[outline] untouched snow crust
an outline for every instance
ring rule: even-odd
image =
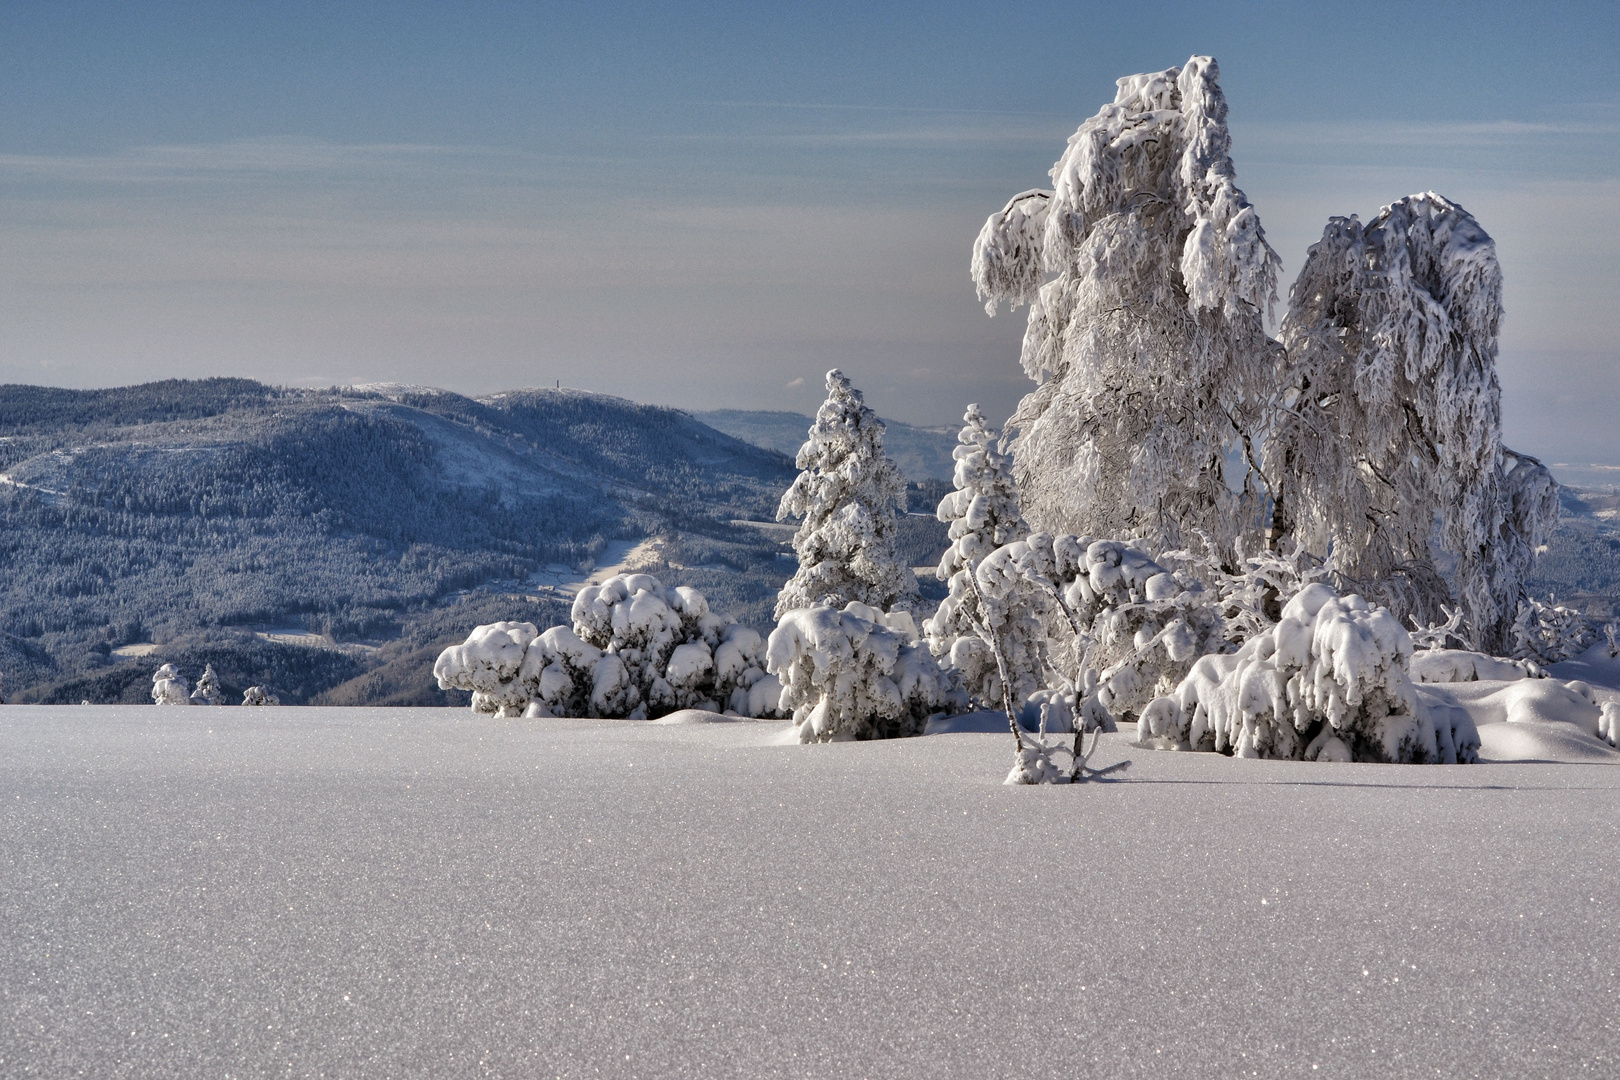
[[[836,745],[775,745],[787,722],[682,723],[477,717],[465,710],[96,708],[0,707],[0,1074],[9,1076],[812,1077],[1604,1076],[1620,1072],[1620,936],[1614,932],[1614,853],[1620,850],[1620,770],[1605,764],[1337,765],[1142,751],[1107,733],[1094,763],[1134,758],[1126,780],[1067,787],[1005,787],[1006,731]],[[1025,1021],[1042,1031],[1040,1053],[1029,1052]]]

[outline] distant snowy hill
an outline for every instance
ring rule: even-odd
[[[953,427],[920,427],[886,419],[885,450],[896,462],[909,480],[916,482],[932,479],[950,481],[955,467],[952,453],[957,443],[957,429]],[[775,450],[792,457],[804,441],[814,418],[799,413],[778,411],[750,411],[726,409],[694,412],[693,416],[711,427],[760,447]]]
[[[145,693],[140,674],[176,651],[212,657],[227,683],[264,669],[267,629],[287,629],[353,661],[329,672],[324,685],[361,674],[381,658],[365,645],[463,634],[476,616],[566,619],[566,603],[527,583],[544,567],[588,567],[614,543],[663,536],[669,556],[695,566],[732,566],[730,603],[749,603],[780,584],[779,538],[730,523],[735,519],[770,520],[794,469],[786,457],[716,431],[680,411],[571,390],[522,390],[476,399],[427,388],[384,386],[311,391],[277,389],[246,380],[212,379],[89,391],[0,386],[0,652],[8,695],[35,686],[53,700],[137,700]],[[131,661],[119,652],[149,642],[163,647]],[[296,680],[295,699],[319,692],[321,681]],[[467,608],[464,618],[440,618],[456,604]],[[513,605],[524,594],[532,600],[526,614]]]

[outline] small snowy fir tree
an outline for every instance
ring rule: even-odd
[[[211,664],[206,664],[205,670],[196,687],[190,695],[192,702],[200,704],[215,706],[224,704],[224,695],[219,685],[218,678]]]
[[[1429,541],[1434,534],[1456,559],[1457,596],[1474,639],[1488,652],[1505,649],[1535,552],[1558,517],[1556,486],[1540,463],[1501,445],[1500,394],[1496,372],[1502,281],[1493,241],[1464,208],[1432,192],[1399,199],[1364,226],[1354,217],[1332,218],[1294,284],[1280,337],[1287,351],[1284,388],[1275,400],[1264,465],[1275,500],[1273,534],[1291,533],[1311,551],[1334,550],[1339,574],[1404,617],[1433,624],[1451,593],[1433,560]]]
[[[557,626],[540,633],[531,623],[502,622],[476,627],[465,641],[442,652],[433,668],[440,688],[470,690],[474,712],[511,717],[579,716],[640,719],[655,718],[683,708],[755,717],[774,716],[782,687],[764,671],[764,644],[758,632],[711,612],[704,595],[688,587],[668,588],[650,574],[619,575],[580,591],[572,608],[573,627]]]
[[[791,611],[823,603],[837,608],[854,601],[883,610],[915,611],[921,603],[915,575],[896,553],[896,510],[904,507],[905,482],[896,465],[882,452],[884,426],[842,372],[835,368],[827,373],[828,396],[795,459],[801,473],[781,499],[776,519],[803,518],[792,542],[800,568],[781,590],[775,612],[777,620]]]
[[[840,610],[825,604],[787,611],[769,637],[765,666],[781,684],[780,710],[791,715],[800,741],[808,743],[853,739],[888,738],[922,734],[929,716],[956,704],[933,656],[915,638],[915,626],[908,612],[887,613],[853,601]]]
[[[188,682],[178,672],[172,664],[166,663],[153,673],[152,699],[156,705],[190,705]]]
[[[1251,449],[1262,403],[1274,381],[1276,346],[1263,332],[1262,316],[1274,299],[1279,260],[1266,241],[1258,217],[1234,182],[1225,104],[1214,59],[1193,56],[1184,67],[1120,79],[1115,100],[1082,124],[1051,171],[1055,190],[1023,192],[987,221],[973,249],[972,276],[992,315],[998,301],[1031,304],[1021,362],[1038,387],[1023,399],[1010,425],[1019,431],[1014,454],[1024,513],[1034,526],[1050,532],[1140,536],[1156,547],[1180,545],[1184,533],[1202,527],[1229,549],[1236,537],[1256,530],[1262,497],[1251,469],[1237,492],[1226,481],[1228,463]]]
[[[1477,760],[1479,736],[1466,710],[1439,708],[1419,698],[1409,674],[1413,642],[1392,613],[1355,595],[1341,596],[1319,581],[1302,588],[1285,606],[1278,624],[1246,642],[1237,653],[1201,657],[1172,695],[1156,698],[1144,708],[1138,722],[1138,741],[1156,746],[1230,753],[1241,757],[1410,763],[1459,763]]]
[[[949,583],[949,593],[923,628],[933,655],[947,659],[969,695],[979,706],[992,709],[1004,707],[1000,671],[1005,666],[1012,683],[1012,701],[1019,705],[1043,685],[1046,675],[1045,632],[1036,614],[1042,606],[1027,583],[995,605],[986,605],[973,575],[982,560],[994,550],[1023,536],[1025,532],[1009,458],[976,403],[968,408],[955,452],[954,490],[944,497],[937,508],[937,519],[948,524],[949,545],[936,570],[938,578]]]
[[[242,703],[245,706],[280,706],[279,698],[262,686],[251,686],[244,693],[244,699]]]

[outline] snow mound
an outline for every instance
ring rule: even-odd
[[[1550,762],[1575,764],[1600,763],[1620,764],[1620,753],[1602,742],[1584,735],[1565,722],[1525,721],[1516,723],[1489,724],[1480,728],[1479,761],[1494,763],[1519,762]]]
[[[1434,649],[1415,652],[1410,663],[1410,675],[1415,683],[1458,683],[1478,681],[1510,681],[1527,678],[1530,673],[1527,666],[1521,662],[1465,650]]]

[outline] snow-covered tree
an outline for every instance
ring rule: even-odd
[[[1156,698],[1144,708],[1138,722],[1139,741],[1253,757],[1334,761],[1453,763],[1475,761],[1479,744],[1478,732],[1465,710],[1435,708],[1419,699],[1409,674],[1412,640],[1392,613],[1355,595],[1341,596],[1324,583],[1308,584],[1286,604],[1278,624],[1247,641],[1237,653],[1201,657],[1173,694]]]
[[[473,711],[502,716],[580,716],[645,719],[688,708],[750,716],[773,716],[782,687],[764,671],[764,647],[758,632],[710,611],[703,593],[687,587],[668,588],[650,574],[619,575],[580,591],[572,608],[573,627],[557,626],[540,633],[531,623],[503,622],[476,627],[464,643],[444,649],[433,668],[440,687],[470,690]]]
[[[219,684],[218,678],[211,664],[206,664],[204,673],[190,696],[192,702],[202,704],[215,706],[224,704],[224,696]]]
[[[190,705],[189,685],[186,679],[181,676],[173,664],[165,663],[153,673],[152,699],[156,705]]]
[[[800,567],[781,589],[775,613],[778,619],[790,611],[823,603],[837,608],[854,601],[883,610],[914,610],[921,604],[915,576],[896,552],[896,510],[904,508],[905,482],[899,470],[883,451],[884,426],[841,370],[827,372],[828,394],[795,461],[801,473],[781,499],[776,519],[803,518],[792,542]]]
[[[1031,303],[1021,362],[1038,387],[1023,399],[1009,426],[1018,429],[1015,458],[1024,514],[1035,527],[1053,532],[1143,537],[1156,548],[1180,545],[1186,532],[1202,527],[1228,548],[1238,536],[1257,531],[1262,496],[1249,469],[1238,492],[1227,483],[1228,462],[1250,452],[1259,413],[1274,381],[1276,345],[1264,334],[1262,315],[1274,299],[1279,260],[1266,241],[1258,217],[1234,182],[1225,104],[1214,59],[1194,56],[1182,67],[1120,79],[1115,100],[1082,124],[1051,171],[1055,190],[1023,192],[987,221],[973,249],[972,274],[985,305]]]
[[[786,611],[770,636],[766,649],[766,667],[782,686],[780,709],[792,716],[800,740],[807,743],[851,739],[888,738],[921,734],[929,716],[952,705],[950,690],[928,648],[915,640],[915,627],[908,613],[887,613],[853,601],[840,610],[824,604]]]
[[[281,704],[278,696],[268,691],[264,686],[250,686],[244,693],[243,706],[277,706]]]
[[[977,404],[969,406],[955,451],[954,490],[942,499],[935,515],[949,526],[950,544],[935,571],[940,580],[948,582],[950,592],[923,628],[933,655],[946,659],[971,697],[983,707],[1002,708],[1001,668],[1007,668],[1014,704],[1024,702],[1046,679],[1045,632],[1036,614],[1044,606],[1028,582],[998,603],[986,606],[972,576],[986,555],[1026,534],[1009,457],[1003,450],[998,434],[988,425]]]
[[[1504,649],[1535,552],[1558,517],[1556,486],[1537,460],[1502,447],[1499,386],[1496,371],[1502,280],[1493,240],[1462,207],[1432,192],[1401,198],[1364,226],[1354,217],[1332,217],[1293,286],[1280,338],[1287,351],[1283,390],[1274,402],[1264,466],[1275,501],[1274,533],[1290,532],[1312,551],[1334,550],[1338,573],[1403,616],[1435,623],[1451,591],[1435,566],[1429,542],[1434,535],[1455,558],[1458,599],[1476,641],[1489,652]]]

